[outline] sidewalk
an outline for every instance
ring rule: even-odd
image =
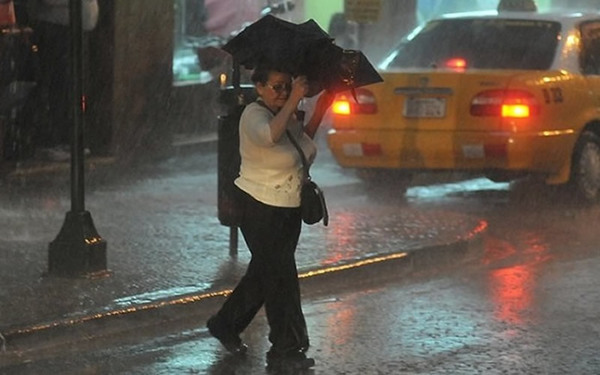
[[[137,171],[114,171],[108,162],[104,168],[110,177],[91,176],[91,182],[86,188],[86,208],[92,215],[97,231],[107,242],[109,274],[93,278],[59,278],[46,276],[48,244],[57,235],[69,206],[69,185],[61,178],[44,179],[24,187],[15,182],[1,185],[0,225],[4,228],[0,243],[0,320],[0,361],[47,339],[84,339],[87,329],[119,330],[131,320],[158,324],[182,314],[189,314],[201,306],[217,306],[244,272],[249,256],[240,233],[238,256],[229,256],[229,229],[217,221],[216,158],[213,146],[208,146],[208,151],[183,155]],[[472,243],[485,228],[485,222],[462,214],[436,211],[424,212],[388,204],[359,211],[330,204],[330,226],[304,226],[297,252],[297,261],[303,288],[330,278],[350,278],[366,269],[378,266],[412,268],[430,262],[460,260],[472,254]],[[340,191],[358,184],[356,178],[332,163],[316,163],[311,173],[326,192]]]

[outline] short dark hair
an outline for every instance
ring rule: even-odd
[[[292,74],[289,69],[283,67],[271,65],[258,65],[254,70],[251,76],[251,79],[254,84],[260,83],[265,84],[268,80],[270,73],[275,72],[279,72],[288,74]]]
[[[254,84],[261,83],[263,84],[267,82],[269,75],[269,73],[273,70],[264,66],[260,66],[256,68],[255,68],[251,76],[251,79]]]

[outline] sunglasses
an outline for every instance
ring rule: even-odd
[[[284,92],[285,91],[290,92],[291,90],[291,84],[289,83],[285,83],[287,84],[275,84],[277,85],[266,84],[266,86],[270,87],[272,90],[278,94],[280,94]]]

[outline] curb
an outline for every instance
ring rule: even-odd
[[[134,330],[143,327],[174,322],[197,315],[200,309],[217,309],[232,289],[220,289],[175,296],[151,302],[118,309],[106,309],[87,315],[27,326],[9,328],[0,334],[0,359],[3,366],[22,362],[23,358],[63,345],[71,345],[75,342],[88,341],[100,335],[107,336]],[[483,226],[472,231],[468,237],[451,243],[429,246],[404,252],[386,254],[356,259],[328,267],[304,270],[300,270],[299,277],[303,294],[317,292],[321,289],[323,283],[347,284],[349,280],[367,280],[375,283],[379,278],[373,276],[374,269],[383,276],[386,272],[393,272],[400,278],[417,271],[422,271],[432,266],[466,263],[476,259],[481,255],[480,237],[486,228]]]
[[[8,180],[15,180],[40,175],[56,174],[61,173],[67,173],[71,168],[71,164],[69,160],[64,162],[36,162],[22,163],[18,165],[11,171],[5,174],[4,178]],[[94,170],[98,168],[114,165],[116,161],[115,157],[108,156],[106,157],[91,157],[86,159],[84,165],[87,170]]]
[[[55,174],[62,174],[66,175],[71,169],[71,161],[50,161],[28,160],[15,163],[14,167],[4,167],[6,170],[0,173],[0,179],[4,179],[8,181],[16,181],[22,179],[38,176],[43,176]],[[217,143],[218,139],[216,133],[193,135],[186,137],[180,137],[172,141],[169,153],[170,156],[179,156],[193,153],[201,151],[217,151]],[[109,168],[118,163],[119,159],[115,156],[91,156],[84,158],[84,164],[86,172],[93,172],[101,168]]]

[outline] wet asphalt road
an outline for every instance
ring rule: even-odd
[[[98,231],[107,242],[109,277],[65,279],[47,276],[48,244],[57,235],[69,207],[68,176],[41,175],[30,178],[24,185],[17,179],[0,185],[0,285],[0,331],[10,339],[10,333],[24,326],[29,327],[71,320],[75,317],[95,316],[99,313],[134,307],[139,304],[232,287],[244,270],[249,254],[240,237],[238,258],[229,257],[228,241],[229,228],[220,225],[217,216],[216,154],[208,152],[174,158],[138,168],[119,168],[115,166],[88,174],[87,208],[91,213]],[[323,158],[312,174],[326,191],[331,217],[329,228],[319,225],[304,227],[296,256],[299,269],[304,270],[325,267],[370,256],[419,249],[427,246],[458,242],[480,223],[478,218],[455,213],[451,210],[424,210],[408,207],[403,200],[393,196],[381,201],[369,199],[360,183],[352,174],[342,170],[330,159]]]
[[[390,275],[376,283],[359,281],[351,286],[328,285],[304,298],[304,305],[312,342],[311,354],[317,359],[317,366],[309,374],[568,374],[592,375],[600,373],[600,360],[596,352],[600,342],[600,322],[597,315],[600,299],[597,270],[600,265],[600,258],[582,249],[578,256],[542,262],[527,256],[514,258],[509,262],[492,261],[486,265],[476,264],[462,267],[431,269],[407,280]],[[268,331],[263,313],[258,316],[243,337],[251,349],[246,358],[240,359],[227,355],[215,340],[208,337],[206,330],[196,325],[208,316],[206,311],[199,311],[198,316],[176,326],[151,329],[145,336],[138,332],[104,340],[97,339],[63,352],[48,353],[50,358],[8,369],[6,374],[39,374],[44,373],[79,374],[266,374],[263,353],[268,349],[265,337]]]
[[[535,185],[518,185],[492,184],[478,179],[466,182],[412,188],[401,204],[422,209],[449,209],[483,217],[490,225],[483,237],[481,258],[468,264],[435,266],[407,278],[393,273],[342,283],[323,285],[304,295],[304,305],[312,342],[311,354],[318,362],[312,374],[568,374],[600,375],[600,321],[597,313],[600,309],[599,275],[600,253],[597,227],[600,211],[598,207],[582,208],[563,201],[558,193]],[[66,374],[265,374],[264,353],[268,348],[264,315],[260,314],[243,337],[251,348],[248,357],[241,360],[228,356],[214,339],[209,337],[202,324],[212,311],[198,311],[198,315],[176,325],[149,328],[106,338],[96,337],[76,346],[51,349],[31,361],[2,371],[7,374],[61,373]],[[370,197],[359,189],[349,196],[356,210],[392,198],[383,196]],[[379,236],[372,236],[375,244]]]

